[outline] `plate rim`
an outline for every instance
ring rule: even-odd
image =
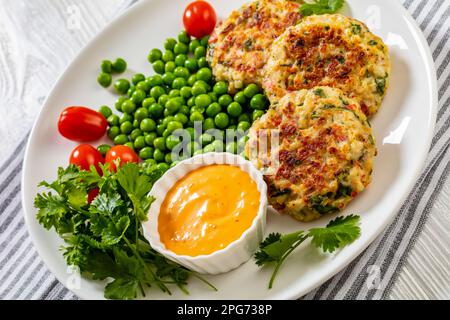
[[[399,210],[411,192],[425,166],[434,134],[436,124],[438,104],[438,86],[435,63],[432,57],[431,49],[422,31],[415,20],[399,1],[392,1],[399,11],[413,29],[412,35],[416,40],[419,45],[419,50],[425,61],[425,66],[428,71],[427,76],[430,87],[430,118],[427,125],[427,137],[426,142],[423,146],[424,150],[421,153],[421,158],[415,172],[411,176],[409,183],[389,217],[375,230],[370,238],[352,250],[352,251],[339,266],[334,267],[333,271],[326,274],[321,280],[314,283],[299,290],[294,287],[290,289],[287,288],[280,292],[269,297],[268,299],[284,299],[288,300],[297,299],[317,288],[340,272],[349,265],[352,261],[372,244],[375,239],[390,225],[397,215]],[[52,97],[54,92],[60,85],[61,81],[69,75],[74,66],[95,44],[100,37],[109,29],[121,23],[131,12],[135,11],[155,0],[146,0],[132,5],[127,9],[117,15],[108,23],[92,38],[81,49],[57,78],[55,82],[49,91],[34,122],[27,141],[24,154],[23,165],[21,176],[21,203],[23,210],[24,221],[29,235],[36,250],[44,264],[60,283],[66,288],[78,297],[82,299],[89,299],[82,290],[73,290],[67,287],[64,280],[56,270],[55,264],[49,263],[49,260],[42,258],[46,255],[42,246],[36,244],[40,242],[37,238],[37,234],[32,231],[31,224],[29,220],[32,216],[28,213],[26,199],[29,196],[27,191],[25,174],[29,169],[29,155],[32,141],[36,135],[36,129],[37,125],[41,120],[49,106],[48,102]]]

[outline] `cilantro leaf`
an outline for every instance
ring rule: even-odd
[[[58,229],[59,221],[63,218],[65,214],[69,212],[69,209],[66,203],[65,199],[58,195],[54,195],[50,193],[43,193],[37,195],[34,201],[34,206],[39,209],[38,211],[37,218],[40,224],[41,224],[47,229],[51,229],[51,227],[55,227],[55,229]]]
[[[137,297],[139,282],[136,278],[130,277],[122,277],[124,278],[119,278],[106,285],[104,293],[105,298],[110,299],[131,300]]]
[[[358,225],[361,217],[354,215],[349,215],[344,217],[338,217],[330,222],[325,228],[314,228],[309,230],[308,236],[312,238],[312,244],[323,249],[323,251],[332,253],[337,249],[351,243],[360,236],[360,229]]]
[[[341,10],[344,4],[344,0],[315,0],[310,3],[303,3],[300,7],[300,13],[304,16],[316,15],[327,14],[331,14],[336,13]]]

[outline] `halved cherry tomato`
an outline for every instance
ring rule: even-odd
[[[87,200],[89,205],[95,198],[96,198],[99,193],[99,188],[93,188],[95,189],[91,189],[88,193],[88,198]]]
[[[107,125],[107,121],[102,114],[94,110],[85,107],[77,106],[73,106],[71,107],[67,107],[61,114],[58,123],[58,131],[67,139],[80,142],[86,142],[98,140],[100,138],[106,133]]]
[[[194,1],[187,6],[184,12],[183,18],[183,22],[186,30],[188,34],[197,38],[201,38],[212,33],[216,25],[217,17],[214,9],[208,2],[204,1]]]
[[[138,163],[140,160],[137,154],[130,148],[126,146],[122,145],[116,145],[118,146],[113,146],[107,153],[105,159],[105,163],[109,163],[110,165],[110,170],[115,171],[116,167],[113,161],[119,158],[120,158],[120,161],[121,165],[125,163],[133,162],[134,163]]]
[[[101,153],[94,147],[87,144],[83,144],[78,146],[72,151],[69,162],[78,166],[83,170],[90,170],[90,165],[94,165],[98,173],[102,175],[102,171],[99,166],[99,163],[104,163],[104,159]]]

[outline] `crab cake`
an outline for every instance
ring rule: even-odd
[[[370,183],[373,159],[376,154],[376,148],[371,128],[357,101],[346,96],[341,90],[328,87],[316,87],[309,90],[303,90],[290,93],[285,96],[251,127],[246,148],[246,153],[252,163],[263,172],[268,188],[269,203],[281,213],[288,214],[300,221],[309,221],[319,218],[324,214],[340,211]],[[263,147],[267,142],[267,148]]]
[[[289,27],[298,23],[301,17],[298,3],[285,0],[258,0],[244,5],[237,11],[232,12],[230,16],[216,28],[210,40],[207,56],[217,80],[225,80],[229,82],[231,92],[241,88],[246,84],[251,83],[262,84],[262,69],[268,57],[269,48],[274,40]]]
[[[311,16],[304,18],[301,23],[286,30],[272,45],[270,55],[264,70],[264,77],[263,86],[272,102],[276,101],[289,92],[304,89],[308,89],[318,86],[327,86],[339,88],[348,96],[357,100],[361,106],[363,112],[369,117],[375,114],[379,108],[384,97],[389,83],[390,67],[390,59],[387,47],[380,38],[371,33],[367,27],[360,21],[341,15],[336,14]]]

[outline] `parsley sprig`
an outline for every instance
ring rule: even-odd
[[[345,0],[315,0],[310,3],[303,3],[300,7],[300,13],[304,16],[316,15],[325,14],[331,14],[336,13],[341,10],[344,4]]]
[[[103,175],[99,175],[93,166],[90,171],[84,171],[73,165],[58,169],[58,177],[53,183],[41,182],[39,186],[49,188],[50,192],[37,194],[34,204],[38,209],[37,220],[47,229],[53,228],[65,241],[67,245],[63,247],[63,254],[68,264],[78,266],[82,274],[96,280],[113,279],[105,287],[104,296],[109,299],[135,299],[139,293],[145,297],[145,287],[155,286],[170,295],[169,285],[174,284],[187,293],[186,287],[189,276],[195,276],[215,289],[212,285],[195,273],[168,260],[152,249],[142,233],[141,222],[147,219],[146,213],[154,199],[148,195],[154,183],[162,174],[155,168],[130,163],[122,166],[115,172],[110,172],[107,165],[102,166]],[[89,205],[88,192],[95,188],[99,188],[99,194]]]
[[[356,215],[350,215],[343,217],[338,217],[330,222],[323,228],[313,228],[307,231],[300,231],[284,235],[277,233],[270,233],[260,245],[259,251],[255,253],[255,263],[260,267],[272,264],[276,265],[269,282],[269,289],[271,289],[275,279],[285,259],[301,244],[307,239],[311,237],[311,243],[316,247],[320,248],[325,252],[333,253],[336,249],[346,246],[356,240],[360,235],[360,229],[359,225],[360,217]]]

